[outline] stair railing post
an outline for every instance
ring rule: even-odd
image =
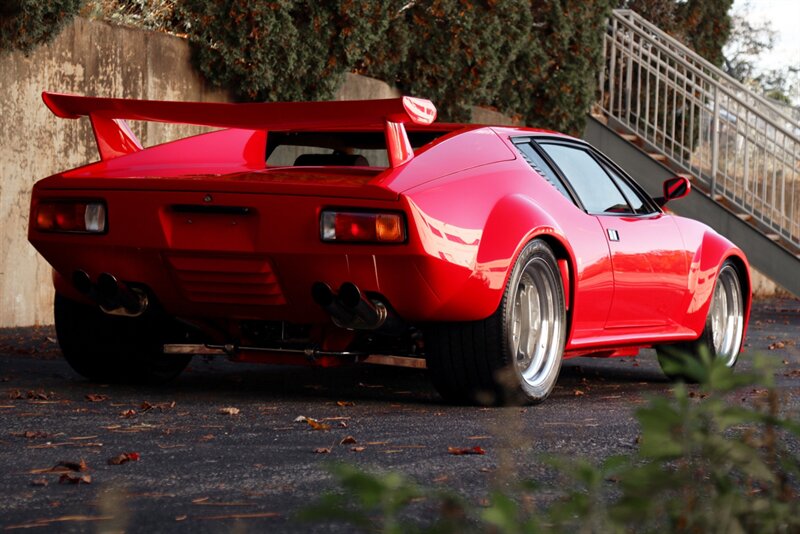
[[[611,116],[617,116],[614,108],[615,104],[615,87],[618,83],[615,72],[616,68],[616,46],[618,27],[616,18],[613,17],[610,44],[610,59],[608,79],[609,79],[609,96],[608,109]]]
[[[712,196],[715,194],[719,161],[719,151],[720,109],[719,90],[717,85],[715,83],[713,90],[713,108],[712,131],[712,159],[710,183],[710,192]]]

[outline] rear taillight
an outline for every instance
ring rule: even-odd
[[[322,240],[328,242],[394,243],[403,243],[406,239],[406,229],[403,214],[393,213],[331,211],[323,211],[320,220],[320,235]]]
[[[106,207],[104,203],[91,201],[42,201],[37,205],[34,220],[35,228],[40,231],[53,232],[104,233],[106,229]]]

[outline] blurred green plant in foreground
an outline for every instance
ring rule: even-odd
[[[783,414],[767,360],[756,360],[753,373],[736,373],[708,355],[698,359],[676,353],[665,372],[700,384],[696,387],[677,382],[670,397],[655,397],[635,413],[641,431],[638,449],[631,454],[609,457],[598,466],[586,459],[550,457],[544,461],[556,471],[559,481],[548,486],[529,480],[521,480],[492,491],[487,502],[481,507],[450,491],[425,488],[399,473],[368,473],[350,465],[338,464],[330,467],[339,487],[299,514],[304,521],[343,521],[363,530],[390,533],[428,532],[556,533],[672,532],[679,533],[755,533],[800,532],[800,459],[797,454],[800,425],[790,414]],[[744,393],[753,401],[745,405]]]

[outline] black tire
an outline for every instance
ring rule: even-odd
[[[63,356],[76,372],[92,381],[116,383],[158,384],[171,380],[181,373],[191,360],[191,356],[163,355],[163,344],[171,340],[180,341],[180,329],[172,321],[156,319],[154,315],[146,313],[139,317],[112,316],[104,313],[96,306],[91,306],[76,302],[56,293],[54,305],[56,333]]]
[[[555,257],[550,247],[544,241],[536,239],[527,244],[516,261],[500,304],[495,313],[482,321],[434,324],[425,331],[425,345],[427,365],[433,384],[445,400],[456,403],[476,403],[482,405],[527,404],[541,402],[550,394],[555,385],[560,369],[566,337],[566,312],[561,274]],[[527,312],[527,320],[523,319],[523,306]]]
[[[695,340],[656,347],[658,360],[664,374],[673,380],[680,380],[693,383],[698,381],[703,371],[701,363],[703,358],[724,359],[726,366],[735,367],[742,345],[744,330],[744,310],[745,303],[739,271],[735,264],[729,260],[722,265],[716,279],[712,299],[704,329],[699,337]]]

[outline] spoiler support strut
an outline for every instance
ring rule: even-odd
[[[367,127],[383,127],[391,166],[396,168],[414,157],[404,124],[429,125],[436,119],[436,107],[428,100],[406,96],[392,99],[345,101],[247,103],[239,104],[227,103],[179,102],[89,97],[66,94],[42,92],[44,104],[58,117],[75,119],[84,116],[90,116],[101,159],[106,160],[141,151],[142,146],[124,120],[136,120],[197,125],[248,130],[283,131]]]

